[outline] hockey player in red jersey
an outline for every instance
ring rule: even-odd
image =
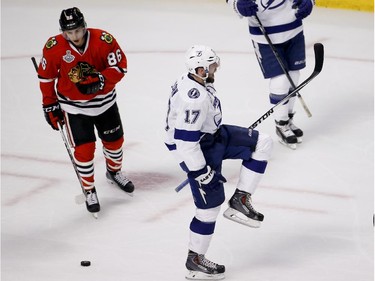
[[[106,176],[109,182],[116,185],[127,193],[133,195],[134,185],[121,171],[122,166],[124,134],[121,120],[116,100],[116,84],[121,81],[127,71],[127,58],[114,37],[109,33],[103,30],[86,27],[84,16],[78,8],[74,7],[62,10],[59,22],[61,30],[61,34],[49,38],[43,49],[43,56],[38,68],[38,74],[42,96],[43,111],[47,122],[55,130],[59,130],[58,123],[65,124],[69,141],[74,150],[74,159],[86,197],[86,205],[89,212],[96,213],[100,211],[100,206],[95,187],[94,175],[95,129],[102,142],[107,171]]]

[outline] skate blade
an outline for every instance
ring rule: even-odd
[[[293,150],[296,150],[297,146],[297,144],[295,143],[291,144],[287,143],[281,139],[279,137],[279,142],[285,146]]]
[[[228,208],[223,214],[224,217],[235,222],[242,224],[246,226],[254,228],[258,228],[261,226],[261,222],[256,220],[251,219],[246,216],[240,212],[232,208]]]
[[[191,280],[221,280],[225,278],[225,277],[224,273],[212,274],[207,274],[202,272],[196,271],[188,271],[188,273],[185,277],[186,279]]]
[[[111,184],[112,185],[116,186],[117,187],[124,192],[129,196],[132,197],[134,196],[134,192],[132,192],[130,193],[122,189],[113,181],[107,178],[107,182]]]
[[[302,143],[303,137],[297,137],[297,143]]]
[[[97,219],[98,219],[98,213],[91,213],[94,218]]]

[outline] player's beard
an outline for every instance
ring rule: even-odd
[[[207,79],[206,77],[206,83],[214,83],[214,74],[210,74],[209,72]]]

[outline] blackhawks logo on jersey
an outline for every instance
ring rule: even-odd
[[[57,44],[56,38],[54,37],[50,38],[47,42],[45,46],[47,48],[45,49],[49,49],[51,48]]]
[[[101,39],[102,40],[109,44],[111,44],[113,42],[113,38],[111,34],[104,32],[102,32]]]
[[[74,83],[77,83],[83,80],[84,80],[85,77],[92,73],[96,72],[95,68],[89,64],[85,62],[78,62],[76,66],[71,69],[68,73],[68,76],[70,80]]]

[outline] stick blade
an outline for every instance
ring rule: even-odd
[[[315,43],[314,46],[315,59],[315,63],[314,72],[321,72],[323,66],[324,58],[324,48],[323,44],[319,43]]]

